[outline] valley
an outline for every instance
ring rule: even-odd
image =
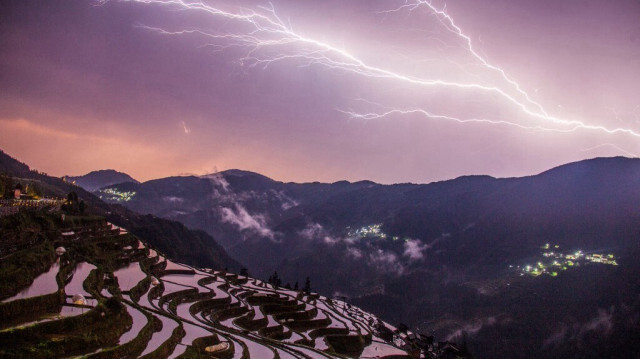
[[[95,193],[102,195],[105,191],[136,192],[124,205],[133,210],[179,221],[192,228],[204,230],[216,238],[231,255],[244,263],[254,276],[265,278],[277,271],[284,283],[302,283],[307,276],[311,278],[315,290],[328,296],[343,297],[393,323],[402,322],[428,335],[465,340],[477,357],[491,357],[494,350],[516,357],[522,348],[541,357],[554,357],[567,346],[584,356],[594,347],[579,347],[586,332],[563,329],[585,327],[603,310],[636,308],[634,277],[624,273],[636,271],[633,259],[639,249],[637,239],[640,235],[640,167],[637,159],[602,158],[572,163],[533,176],[518,178],[494,178],[487,176],[467,176],[437,183],[381,185],[369,181],[325,183],[282,183],[254,173],[235,170],[199,177],[173,177],[136,184],[110,185]],[[602,341],[611,342],[627,324],[613,321],[610,327],[595,326],[591,332],[605,334]],[[539,322],[531,331],[519,333],[514,327],[516,323]],[[496,344],[500,348],[488,350],[487,335],[509,338]],[[549,304],[564,312],[538,312]],[[564,333],[557,345],[546,344],[558,333]]]
[[[3,315],[0,333],[0,355],[5,358],[64,356],[82,355],[89,358],[135,357],[152,358],[337,358],[356,357],[412,358],[417,352],[428,358],[439,358],[455,349],[451,344],[419,342],[415,335],[405,329],[399,330],[375,316],[345,302],[328,298],[315,293],[290,290],[273,286],[257,279],[208,268],[197,268],[171,261],[136,237],[98,217],[67,216],[61,220],[61,216],[35,212],[18,213],[23,223],[49,223],[45,241],[35,247],[6,252],[0,274],[4,283],[12,277],[11,264],[41,249],[51,252],[49,257],[53,263],[29,274],[34,280],[25,288],[14,289],[4,287],[0,311]],[[72,232],[79,234],[72,237],[64,234]],[[31,226],[32,231],[45,229]]]

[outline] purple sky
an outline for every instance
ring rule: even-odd
[[[255,171],[283,181],[325,181],[370,179],[381,183],[434,181],[470,174],[513,176],[533,174],[563,163],[591,157],[640,154],[640,3],[636,0],[599,1],[583,0],[452,0],[446,3],[446,14],[436,14],[424,3],[414,7],[401,7],[418,2],[370,0],[338,1],[273,1],[275,14],[265,9],[270,3],[249,1],[213,1],[204,3],[233,17],[164,4],[170,0],[119,1],[71,0],[25,1],[17,0],[0,3],[0,149],[51,175],[82,174],[96,169],[115,168],[142,180],[187,173],[202,174],[233,168]],[[460,36],[453,24],[469,37],[477,56],[470,52],[465,38]],[[529,100],[498,71],[502,70],[529,96]],[[433,1],[434,10],[445,10],[445,2]],[[450,85],[433,84],[434,79]]]

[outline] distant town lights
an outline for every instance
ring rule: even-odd
[[[570,254],[564,255],[560,252],[543,252],[541,255],[552,262],[537,261],[536,266],[526,265],[519,271],[521,276],[525,274],[525,273],[533,276],[538,276],[542,274],[546,274],[552,277],[558,276],[558,272],[551,270],[547,271],[547,267],[552,266],[566,271],[569,267],[580,267],[581,265],[594,263],[611,265],[616,266],[618,265],[614,254],[603,254],[595,253],[587,255],[586,256],[582,250],[578,250]],[[540,248],[547,249],[552,246],[548,243],[547,243]],[[559,248],[559,245],[554,245],[553,248]],[[509,268],[513,268],[513,266],[509,264]]]

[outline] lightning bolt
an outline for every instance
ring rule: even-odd
[[[498,67],[491,64],[477,52],[474,48],[470,37],[464,33],[460,27],[455,22],[451,16],[447,13],[445,8],[441,9],[436,8],[431,1],[419,0],[412,3],[407,3],[395,9],[379,12],[382,13],[388,13],[397,12],[406,9],[411,12],[423,7],[428,8],[437,18],[444,27],[446,29],[463,40],[469,53],[485,67],[500,74],[504,80],[512,86],[518,93],[524,97],[527,103],[534,106],[540,114],[549,119],[550,117],[541,105],[530,98],[529,94],[522,89],[518,83],[507,75],[505,71]]]
[[[403,11],[414,12],[423,8],[436,17],[442,27],[458,38],[475,61],[484,68],[499,75],[506,85],[450,81],[445,79],[421,77],[370,64],[353,53],[329,43],[306,36],[296,31],[279,17],[273,5],[256,7],[255,9],[243,8],[224,9],[197,1],[175,0],[119,0],[121,1],[164,6],[187,11],[195,11],[210,16],[212,20],[225,21],[241,29],[231,32],[221,32],[195,28],[172,31],[150,26],[140,27],[166,35],[181,36],[200,36],[212,42],[205,44],[219,51],[235,48],[246,49],[245,55],[238,59],[241,66],[266,68],[275,63],[293,59],[303,66],[318,65],[368,78],[389,80],[421,88],[435,88],[474,91],[496,95],[538,124],[530,125],[512,121],[477,118],[462,118],[434,113],[422,108],[407,109],[395,108],[379,112],[360,113],[353,111],[338,110],[353,119],[378,119],[396,115],[419,114],[431,119],[454,121],[461,123],[475,122],[497,125],[506,125],[528,130],[563,132],[573,132],[580,129],[604,132],[610,134],[623,134],[640,138],[640,133],[632,129],[619,127],[611,128],[605,126],[588,124],[577,120],[562,119],[548,114],[540,103],[534,101],[522,87],[501,68],[492,64],[479,54],[473,46],[471,37],[464,33],[451,16],[446,12],[446,8],[439,9],[429,0],[413,0],[390,10],[378,12],[387,15]]]

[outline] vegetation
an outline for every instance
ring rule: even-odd
[[[106,346],[115,344],[120,336],[131,323],[131,319],[128,315],[123,305],[115,299],[107,299],[104,303],[100,303],[93,309],[82,315],[41,323],[35,326],[24,327],[2,332],[0,338],[1,355],[6,358],[21,358],[25,357],[38,358],[46,358],[72,355],[84,353]]]
[[[36,277],[50,268],[55,259],[55,254],[53,246],[51,242],[45,242],[30,248],[22,250],[10,256],[3,259],[0,268],[0,299],[6,299],[16,294],[22,289],[31,284]]]
[[[34,297],[21,299],[0,303],[0,316],[2,320],[0,323],[0,329],[12,327],[25,322],[35,321],[41,318],[49,316],[54,316],[60,312],[64,298],[64,292],[61,291]]]
[[[295,351],[295,347],[288,347],[282,341],[297,335],[296,344],[315,348],[317,338],[324,338],[329,348],[320,349],[332,356],[358,356],[370,342],[375,328],[360,324],[355,332],[344,323],[365,323],[360,313],[347,314],[337,310],[333,301],[310,292],[310,278],[305,281],[306,292],[279,291],[279,273],[273,273],[270,285],[244,276],[208,269],[197,274],[189,267],[167,269],[167,262],[155,255],[133,235],[113,231],[103,217],[66,214],[64,219],[58,214],[28,212],[3,218],[0,223],[22,229],[29,228],[40,241],[24,249],[13,252],[6,257],[0,270],[7,293],[29,286],[29,281],[11,288],[10,280],[21,267],[20,261],[45,261],[48,265],[23,274],[33,277],[47,269],[54,259],[55,248],[63,245],[66,250],[58,256],[59,270],[55,278],[58,291],[0,304],[0,312],[5,330],[0,331],[0,356],[9,358],[28,357],[38,358],[83,355],[89,358],[133,358],[148,352],[145,358],[164,358],[178,350],[184,350],[180,358],[230,358],[234,356],[234,347],[243,351],[242,358],[249,358],[250,351],[246,343],[232,343],[222,336],[231,334],[246,341],[254,341],[269,348],[282,347]],[[136,270],[137,283],[124,292],[119,283],[127,278],[122,270]],[[84,297],[79,299],[64,290],[70,282],[81,280]],[[60,314],[63,308],[86,308],[86,312],[70,316]],[[77,268],[80,263],[89,263],[96,267],[79,277]],[[152,342],[154,332],[171,330],[161,343]],[[124,343],[120,343],[121,336],[137,324],[137,332]],[[173,273],[172,279],[191,278],[190,284],[179,284],[166,280]],[[162,318],[179,323],[174,329],[164,327]],[[197,326],[205,328],[194,337],[187,334]],[[75,196],[70,195],[69,202],[75,202]],[[339,323],[343,328],[328,327]],[[94,300],[90,306],[85,299]],[[129,266],[136,261],[139,266]],[[151,279],[152,275],[162,280]],[[224,291],[225,296],[215,291]]]
[[[164,253],[171,258],[175,258],[194,265],[218,269],[229,268],[238,270],[242,267],[238,262],[230,258],[224,251],[209,235],[202,231],[196,231],[190,230],[180,223],[161,219],[151,215],[124,215],[112,212],[105,217],[114,224],[125,227],[131,233],[141,238],[147,239],[153,247]]]
[[[129,358],[136,358],[143,352],[152,336],[155,328],[157,319],[152,315],[145,312],[145,316],[147,320],[147,324],[143,327],[134,339],[123,345],[116,346],[88,356],[91,359]]]
[[[178,222],[168,220],[149,215],[140,215],[118,205],[109,205],[84,189],[62,179],[50,176],[43,172],[31,169],[25,164],[18,161],[0,150],[0,180],[5,188],[4,193],[0,193],[1,198],[3,194],[8,198],[13,198],[13,191],[16,183],[22,183],[29,186],[34,185],[42,196],[69,200],[70,193],[73,201],[70,205],[66,203],[65,208],[69,214],[81,214],[98,215],[117,225],[125,227],[134,234],[148,241],[153,247],[158,249],[170,257],[191,264],[216,268],[229,268],[233,270],[238,270],[243,266],[230,257],[218,243],[209,235],[201,231],[193,231]]]

